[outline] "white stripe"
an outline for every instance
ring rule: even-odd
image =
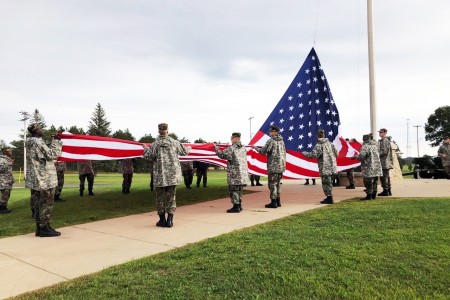
[[[133,144],[117,142],[109,141],[96,141],[92,140],[72,139],[62,139],[63,145],[64,146],[82,147],[101,148],[119,150],[141,150],[144,148],[140,145],[137,145]]]

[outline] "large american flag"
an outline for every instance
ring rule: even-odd
[[[300,152],[304,151],[311,151],[317,142],[317,131],[322,128],[340,152],[337,159],[338,171],[358,166],[359,162],[351,159],[362,146],[358,143],[347,143],[339,134],[340,121],[338,111],[334,101],[325,75],[314,48],[310,52],[300,70],[271,114],[251,141],[250,145],[263,146],[269,138],[268,132],[271,125],[277,125],[285,141],[287,152],[287,164],[284,178],[306,178],[319,177],[317,160],[304,157]],[[65,161],[98,160],[108,160],[138,157],[143,155],[142,143],[112,138],[64,133],[58,135],[64,143],[60,160]],[[189,155],[180,157],[180,160],[196,160],[206,162],[226,168],[227,162],[217,157],[212,143],[198,144],[189,144],[183,144],[192,148]],[[247,146],[247,159],[250,174],[267,176],[267,157],[258,153]],[[222,150],[230,145],[219,145]]]
[[[328,139],[333,142],[339,152],[337,162],[339,171],[357,166],[360,163],[350,159],[359,149],[357,144],[352,146],[339,135],[340,123],[339,114],[329,86],[328,81],[314,48],[312,48],[296,76],[272,112],[251,141],[250,145],[262,146],[269,138],[268,132],[271,125],[275,125],[279,127],[285,143],[287,152],[287,169],[283,177],[290,178],[306,178],[319,177],[317,161],[306,157],[301,154],[302,151],[311,151],[317,142],[317,133],[319,129],[323,129]],[[249,168],[257,170],[264,174],[264,166],[257,154],[252,154],[252,159],[249,159]]]

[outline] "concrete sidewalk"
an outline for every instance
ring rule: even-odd
[[[238,214],[227,214],[225,210],[231,207],[230,200],[227,198],[185,206],[178,208],[174,218],[174,227],[170,229],[156,227],[157,215],[153,212],[60,228],[62,235],[56,238],[37,238],[32,234],[0,239],[0,281],[2,285],[0,292],[0,299],[2,299],[69,280],[87,274],[93,273],[114,265],[177,248],[239,229],[248,227],[320,207],[319,201],[324,198],[320,182],[316,186],[303,186],[304,181],[290,181],[284,180],[282,194],[282,208],[267,209],[263,206],[269,202],[269,195],[267,186],[247,188],[258,192],[244,196],[243,211]],[[450,197],[450,180],[414,180],[410,179],[393,186],[394,197]],[[346,199],[364,196],[363,188],[348,190],[343,187],[334,188],[334,198],[336,202]]]

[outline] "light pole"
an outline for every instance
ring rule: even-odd
[[[408,163],[411,163],[409,162],[410,152],[410,144],[409,129],[409,123],[410,119],[407,119],[407,148],[406,146],[407,151]]]
[[[23,116],[22,117],[19,121],[23,121],[24,125],[23,134],[23,140],[24,156],[24,160],[23,175],[24,181],[26,178],[26,139],[26,123],[27,121],[30,117],[29,113],[24,111],[22,111],[19,113]]]
[[[249,137],[250,135],[250,142],[252,138],[252,133],[251,120],[255,117],[249,117],[249,120],[248,118],[250,125],[250,132]]]
[[[419,125],[416,125],[412,127],[416,127],[416,131],[417,147],[417,157],[420,157],[419,150],[419,143],[418,132],[418,128],[423,126]]]

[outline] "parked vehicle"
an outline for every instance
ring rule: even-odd
[[[442,164],[442,159],[439,157],[435,157],[426,156],[422,157],[413,159],[414,167],[413,174],[415,179],[426,178],[432,178],[437,179],[442,178],[446,179],[447,175],[444,168]]]

